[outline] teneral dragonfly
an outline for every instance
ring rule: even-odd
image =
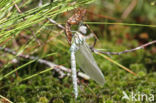
[[[104,76],[97,64],[93,56],[89,47],[85,41],[85,37],[81,34],[83,33],[86,33],[86,30],[78,29],[81,30],[81,33],[80,32],[76,32],[73,36],[72,44],[70,49],[71,53],[71,61],[72,75],[74,88],[75,98],[77,98],[78,94],[77,80],[76,71],[76,61],[80,68],[94,80],[98,83],[102,85],[103,85],[105,80],[104,77]]]

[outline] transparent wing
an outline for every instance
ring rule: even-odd
[[[91,52],[91,50],[90,50],[88,45],[84,42],[84,43],[79,46],[79,50],[76,51],[76,59],[77,63],[82,70],[87,74],[94,80],[98,83],[102,85],[103,85],[105,80],[104,77],[103,73],[101,71],[97,65]]]

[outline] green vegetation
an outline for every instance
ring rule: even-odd
[[[133,92],[137,94],[143,93],[148,95],[149,98],[152,93],[155,97],[153,103],[156,102],[156,45],[154,44],[142,49],[132,52],[119,55],[107,55],[113,60],[128,68],[137,74],[137,77],[119,67],[115,64],[104,58],[100,55],[94,54],[97,63],[105,76],[106,82],[103,86],[98,85],[95,81],[91,80],[87,81],[79,77],[79,95],[77,100],[75,101],[74,97],[72,81],[71,77],[67,75],[60,79],[60,73],[52,68],[47,67],[44,63],[40,63],[35,59],[29,59],[21,57],[21,53],[24,55],[28,55],[40,58],[54,63],[59,66],[62,65],[70,69],[70,53],[68,44],[63,30],[62,30],[48,20],[50,18],[63,25],[64,25],[69,17],[74,14],[74,9],[79,7],[87,9],[87,13],[84,20],[84,24],[88,24],[91,30],[89,30],[88,35],[92,29],[99,39],[97,42],[95,48],[101,49],[108,52],[118,52],[134,48],[140,45],[151,41],[156,40],[156,6],[152,0],[129,0],[125,1],[115,0],[52,0],[55,2],[50,2],[50,0],[43,0],[43,5],[39,6],[39,0],[1,0],[0,3],[0,102],[5,103],[6,99],[16,103],[46,103],[50,102],[57,103],[71,103],[75,102],[80,103],[134,103],[134,100],[122,100],[124,90],[129,96]],[[13,55],[9,52],[6,52],[3,48],[9,48],[17,53]],[[145,97],[143,101],[137,99],[137,103],[151,103]],[[94,41],[92,37],[91,39],[87,40],[88,44],[92,45]],[[71,29],[77,30],[77,26],[75,26]],[[78,67],[77,65],[77,71],[81,71]]]

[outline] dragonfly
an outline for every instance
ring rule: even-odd
[[[72,75],[73,83],[75,98],[77,98],[78,94],[77,76],[76,71],[76,61],[79,66],[86,74],[90,76],[90,78],[94,80],[101,85],[103,85],[105,81],[104,76],[97,64],[93,56],[88,44],[87,44],[85,40],[85,36],[82,35],[83,32],[85,34],[87,31],[87,27],[85,26],[80,26],[78,31],[73,35],[72,39],[71,48],[70,46],[71,56],[71,63]]]

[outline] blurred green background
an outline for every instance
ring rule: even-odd
[[[155,0],[128,0],[124,1],[118,0],[52,0],[42,0],[43,5],[39,6],[39,0],[2,0],[0,3],[0,46],[4,48],[9,48],[12,50],[16,51],[17,55],[13,55],[2,50],[0,52],[0,95],[1,95],[16,103],[71,103],[75,102],[79,103],[134,103],[134,100],[126,100],[122,99],[124,90],[129,96],[132,92],[140,94],[143,93],[149,95],[154,93],[155,97],[153,103],[156,102],[156,44],[151,45],[143,49],[134,52],[118,55],[108,55],[110,58],[128,68],[138,75],[134,76],[101,56],[94,54],[94,56],[98,65],[101,69],[107,82],[102,86],[98,85],[95,81],[91,80],[87,81],[82,78],[79,78],[79,95],[76,101],[74,99],[72,80],[70,76],[67,75],[62,78],[59,77],[59,73],[54,70],[49,70],[39,75],[36,75],[40,72],[49,68],[44,64],[24,58],[18,57],[20,53],[39,57],[52,62],[58,65],[62,65],[70,69],[70,53],[69,49],[70,47],[67,42],[64,31],[48,21],[48,17],[63,25],[64,25],[69,17],[73,15],[76,8],[79,7],[88,10],[84,19],[84,24],[88,24],[91,30],[95,33],[98,38],[95,48],[102,49],[105,51],[114,52],[118,52],[133,48],[151,41],[156,40],[156,9]],[[136,103],[152,103],[144,98],[142,101],[137,99]],[[89,45],[93,44],[94,40],[93,38],[87,40]],[[1,103],[6,103],[5,98],[0,98]],[[77,71],[81,71],[78,66],[77,67]],[[32,78],[30,76],[37,74]],[[76,30],[77,26],[72,29]],[[91,32],[89,29],[88,34]],[[17,9],[17,5],[20,10]]]

